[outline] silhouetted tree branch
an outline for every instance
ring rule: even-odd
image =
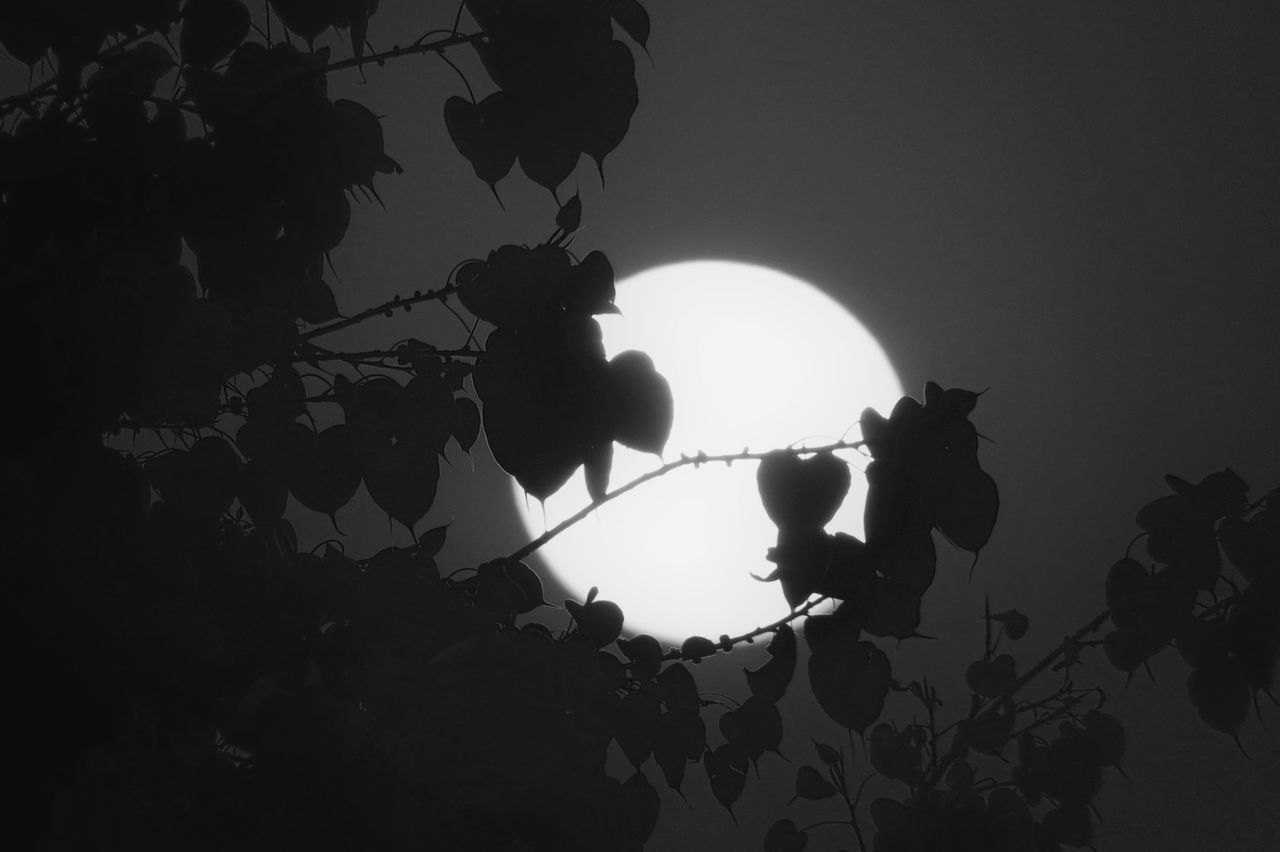
[[[20,503],[12,513],[11,680],[18,685],[15,819],[37,848],[421,848],[425,841],[460,850],[524,848],[635,852],[651,837],[662,804],[646,769],[679,794],[692,764],[731,816],[755,765],[782,746],[781,710],[805,641],[808,685],[849,749],[812,740],[819,766],[796,767],[796,797],[837,802],[847,819],[774,823],[764,839],[766,852],[796,852],[818,826],[849,825],[861,851],[964,848],[1035,852],[1091,843],[1093,797],[1124,755],[1125,731],[1098,688],[1065,681],[1034,700],[1015,700],[1028,685],[1100,646],[1112,665],[1131,674],[1169,646],[1189,664],[1188,696],[1206,724],[1233,737],[1269,689],[1279,645],[1280,490],[1260,497],[1229,469],[1193,483],[1169,476],[1170,491],[1138,511],[1144,554],[1127,553],[1106,574],[1107,608],[1022,673],[1009,647],[1028,631],[1021,611],[984,612],[984,653],[965,670],[968,712],[947,721],[934,681],[894,676],[893,643],[918,639],[942,539],[977,559],[998,520],[999,488],[978,462],[977,393],[930,383],[887,413],[863,411],[860,441],[681,458],[610,490],[613,445],[661,455],[678,402],[646,354],[605,355],[597,315],[616,312],[613,268],[603,252],[568,253],[583,216],[581,199],[558,194],[585,156],[599,168],[625,138],[638,102],[633,49],[647,44],[650,18],[636,0],[466,0],[475,32],[434,28],[412,45],[365,53],[376,2],[269,0],[285,38],[240,0],[119,2],[28,5],[0,10],[0,44],[28,67],[50,62],[56,76],[0,103],[0,230],[0,273],[41,364],[15,372],[6,393],[17,402],[4,468]],[[340,317],[325,261],[346,236],[354,198],[377,199],[376,183],[401,170],[385,149],[380,118],[356,101],[330,98],[326,74],[468,45],[495,89],[484,98],[443,97],[443,122],[458,153],[493,194],[515,166],[557,200],[552,236],[536,247],[508,244],[455,266],[444,285]],[[677,649],[625,631],[622,609],[593,590],[554,629],[536,619],[545,603],[540,577],[521,560],[601,506],[681,467],[756,461],[759,496],[778,537],[767,555],[786,615],[738,636],[690,637]],[[448,525],[426,529],[446,451],[472,453],[482,432],[497,464],[540,500],[582,471],[593,503],[513,552],[442,576],[436,558],[448,547]],[[314,340],[429,301],[445,306],[468,333],[461,347],[416,340],[346,353]],[[340,538],[301,545],[289,517],[310,510],[333,522],[360,488],[414,543],[350,556]],[[744,673],[746,698],[705,697],[688,665],[768,635],[767,660]],[[865,540],[828,530],[854,476],[843,449],[866,458]],[[926,708],[926,724],[895,722],[889,694],[910,694]],[[634,770],[624,781],[605,770],[614,743]],[[898,784],[896,796],[862,800],[872,777]],[[352,57],[332,60],[328,32],[344,32]],[[872,769],[851,792],[848,775],[857,751]]]

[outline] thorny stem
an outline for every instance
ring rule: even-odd
[[[744,643],[752,643],[757,638],[765,634],[774,633],[781,627],[806,615],[819,605],[831,599],[824,596],[807,603],[783,617],[771,623],[735,637],[729,637],[726,633],[716,644],[718,650],[727,651],[734,646]],[[679,661],[699,662],[703,657],[685,656],[679,648],[670,648],[666,654],[659,658],[658,662]],[[629,662],[624,665],[624,669],[630,669],[634,664]]]
[[[829,600],[825,595],[807,603],[776,621],[735,637],[723,636],[717,643],[717,649],[726,651],[730,648],[739,644],[752,642],[758,637],[765,634],[776,632],[780,627],[806,615],[817,606]],[[698,662],[692,657],[686,657],[679,649],[673,648],[660,658],[660,661],[688,660],[694,662]]]
[[[385,52],[368,54],[362,57],[355,57],[326,65],[323,69],[325,73],[356,67],[360,67],[372,63],[380,65],[387,60],[405,56],[429,53],[442,53],[449,48],[484,41],[488,35],[482,32],[471,34],[457,34],[432,42],[417,43],[404,47],[395,47]]]
[[[301,335],[300,339],[305,341],[350,327],[378,316],[388,316],[395,311],[417,304],[432,301],[441,301],[459,290],[458,284],[449,284],[440,288],[417,293],[409,297],[397,297],[381,305],[368,309],[356,314],[313,329]]]
[[[763,460],[769,453],[744,450],[738,453],[711,455],[699,451],[695,456],[681,455],[680,459],[666,464],[659,468],[642,475],[607,493],[597,501],[585,507],[511,554],[508,558],[514,560],[524,559],[564,531],[585,518],[599,507],[625,494],[647,482],[665,475],[679,468],[721,462],[729,464],[735,461]],[[806,447],[787,451],[796,455],[821,453],[847,449],[857,449],[864,445],[863,441],[851,442],[839,441],[834,443],[817,447]]]
[[[735,461],[764,459],[768,453],[744,451],[737,453],[710,455],[700,452],[693,456],[682,455],[679,459],[640,476],[606,494],[598,501],[582,509],[511,554],[506,558],[519,561],[527,557],[565,530],[582,520],[598,507],[632,490],[649,481],[665,475],[678,468],[691,465],[695,467],[710,463],[722,462],[728,465]],[[718,649],[726,651],[733,646],[746,642],[752,642],[759,636],[776,631],[780,627],[808,614],[814,608],[830,599],[824,596],[808,602],[798,609],[770,624],[753,630],[736,637],[722,636],[717,644]],[[796,455],[811,454],[846,449],[857,449],[865,444],[861,441],[853,442],[840,441],[822,446],[787,450]],[[659,660],[668,661],[687,659],[696,662],[694,658],[684,656],[680,649],[672,648]]]
[[[1020,689],[1055,662],[1061,656],[1066,653],[1068,642],[1064,641],[1016,681],[1014,692]],[[1110,617],[1110,609],[1105,609],[1068,638],[1071,643],[1078,643],[1087,636],[1100,628]]]
[[[372,361],[391,359],[397,359],[403,356],[421,355],[425,357],[456,358],[481,358],[485,354],[481,350],[469,348],[457,349],[431,349],[427,348],[417,349],[409,346],[387,350],[370,350],[351,352],[339,352],[310,345],[294,355],[294,363],[304,363],[312,361],[337,361],[366,363]]]

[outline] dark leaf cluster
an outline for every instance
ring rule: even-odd
[[[1171,474],[1165,479],[1174,493],[1149,502],[1137,514],[1137,523],[1145,532],[1146,552],[1155,564],[1148,568],[1129,556],[1113,564],[1106,579],[1107,601],[1114,629],[1105,639],[1107,658],[1121,671],[1132,672],[1165,647],[1173,643],[1192,670],[1186,683],[1190,698],[1207,725],[1234,736],[1260,694],[1271,691],[1280,644],[1280,532],[1280,492],[1274,491],[1251,503],[1246,483],[1230,469],[1209,475],[1195,485]]]
[[[416,340],[364,356],[329,352],[309,340],[345,323],[323,267],[346,235],[354,199],[378,197],[373,181],[400,168],[385,152],[381,120],[355,101],[329,98],[327,75],[368,60],[367,28],[377,0],[268,3],[273,18],[308,44],[255,40],[250,7],[238,0],[69,1],[0,9],[0,43],[12,56],[55,75],[0,106],[0,270],[43,363],[11,388],[33,415],[11,436],[22,455],[6,454],[6,468],[25,495],[17,554],[34,566],[14,591],[22,609],[10,627],[42,650],[16,661],[15,675],[34,696],[21,724],[30,737],[14,756],[25,781],[19,829],[53,848],[417,848],[425,837],[453,848],[640,849],[657,819],[658,796],[641,772],[620,783],[604,772],[609,742],[632,742],[629,695],[660,695],[655,755],[673,779],[672,742],[685,763],[702,759],[703,731],[694,681],[678,664],[633,677],[606,647],[620,636],[621,611],[603,600],[572,607],[578,628],[557,639],[542,625],[517,623],[546,605],[539,576],[518,559],[500,558],[442,577],[435,559],[446,548],[447,526],[425,530],[413,545],[354,559],[336,541],[302,553],[285,511],[291,502],[334,518],[361,486],[395,520],[412,530],[434,504],[440,463],[450,443],[467,453],[478,440],[482,415],[464,385],[482,349],[463,347],[461,361]],[[613,271],[599,251],[575,263],[558,247],[537,254],[565,267],[552,301],[523,304],[515,293],[546,294],[503,260],[486,273],[391,305],[443,300],[466,282],[465,307],[520,347],[556,323],[612,309]],[[670,394],[645,357],[632,352],[605,365],[609,439],[657,452],[670,425]],[[596,135],[582,145],[602,159],[619,139],[634,106],[634,79],[630,108],[583,101],[613,116],[576,118]],[[611,14],[641,43],[648,19],[637,3],[615,2]],[[336,63],[317,41],[331,28],[346,30],[356,59]],[[125,427],[145,449],[126,455],[101,445]],[[579,227],[581,202],[561,208],[556,223],[566,235]],[[493,62],[520,54],[519,35],[507,29]]]
[[[850,488],[848,463],[828,451],[802,459],[795,452],[779,451],[764,456],[756,478],[765,510],[778,528],[778,544],[767,556],[777,567],[765,580],[779,580],[784,596],[793,609],[817,593],[842,601],[832,615],[809,616],[805,631],[811,647],[810,678],[820,703],[837,723],[862,732],[879,717],[891,678],[888,657],[860,634],[903,639],[918,635],[921,598],[934,580],[936,557],[931,531],[936,529],[958,546],[976,553],[986,543],[994,526],[998,503],[995,485],[976,460],[978,436],[969,418],[979,395],[960,389],[945,390],[931,382],[926,385],[924,404],[904,397],[887,419],[869,408],[862,416],[864,443],[873,458],[867,469],[866,542],[844,533],[828,534],[825,530]]]
[[[497,326],[485,340],[486,357],[476,366],[473,377],[483,408],[484,431],[496,461],[530,493],[541,500],[558,490],[580,466],[584,467],[589,495],[599,501],[608,490],[614,441],[641,452],[661,453],[670,431],[674,411],[670,388],[646,354],[629,350],[606,360],[601,329],[593,315],[614,312],[614,272],[605,255],[594,251],[575,264],[564,247],[544,244],[531,249],[510,244],[492,252],[486,261],[471,261],[457,271],[459,300],[480,318]]]
[[[538,574],[514,555],[441,574],[450,526],[416,529],[435,504],[441,459],[476,446],[482,428],[496,459],[528,492],[545,499],[582,466],[592,500],[608,500],[614,444],[661,455],[672,427],[672,391],[643,352],[605,358],[597,316],[615,311],[613,267],[601,251],[577,258],[564,247],[584,214],[578,195],[557,206],[555,235],[537,247],[507,245],[456,268],[447,284],[344,317],[324,267],[347,234],[354,199],[378,199],[374,181],[401,168],[385,151],[382,120],[358,102],[329,97],[329,73],[471,44],[497,90],[481,100],[448,99],[444,122],[457,148],[492,189],[515,165],[554,195],[585,153],[600,167],[626,133],[637,102],[633,49],[649,39],[649,16],[636,0],[468,0],[478,33],[439,28],[406,48],[371,54],[368,29],[378,0],[269,0],[270,22],[242,0],[61,0],[0,8],[0,46],[50,78],[0,103],[0,273],[40,364],[17,372],[7,392],[20,403],[4,462],[14,493],[13,649],[22,710],[15,752],[19,822],[53,848],[387,848],[640,850],[653,831],[660,805],[646,763],[680,794],[690,764],[701,763],[713,796],[733,814],[753,765],[782,746],[784,698],[799,662],[794,621],[803,616],[810,687],[831,720],[861,735],[868,771],[907,789],[870,804],[875,850],[1051,850],[1090,843],[1092,799],[1125,752],[1124,727],[1068,679],[1082,649],[1096,643],[1126,672],[1173,643],[1191,667],[1189,696],[1208,724],[1233,734],[1271,684],[1279,643],[1280,492],[1255,500],[1230,470],[1174,489],[1139,512],[1151,567],[1126,556],[1106,579],[1111,633],[1102,644],[1085,641],[1106,613],[1029,668],[998,647],[1027,635],[1029,619],[1017,610],[986,614],[984,654],[965,671],[970,710],[940,728],[942,702],[928,680],[899,683],[877,639],[919,637],[921,601],[937,570],[933,531],[977,557],[998,515],[998,489],[977,461],[976,393],[926,384],[923,403],[904,398],[888,416],[864,412],[862,445],[869,454],[866,541],[826,529],[848,492],[853,474],[834,450],[769,452],[760,462],[759,493],[779,536],[768,556],[791,614],[742,638],[690,636],[677,651],[624,631],[623,611],[609,600],[564,601],[569,626],[558,634],[530,618],[549,609]],[[454,297],[468,313],[465,344],[450,351],[413,338],[371,353],[332,352],[313,341],[367,319]],[[334,540],[302,551],[286,510],[291,502],[334,520],[361,487],[413,540],[358,559]],[[690,665],[768,632],[768,660],[744,672],[748,696],[725,700],[712,734]],[[851,753],[815,741],[818,764],[796,768],[796,799],[841,802],[864,851]],[[811,830],[782,818],[764,836],[766,850],[804,850]],[[1049,697],[1030,702],[1020,690],[1055,663],[1069,675]],[[910,694],[924,710],[907,724],[880,720],[892,693]],[[343,30],[354,58],[334,62],[319,40]],[[622,781],[605,771],[613,743],[634,769]],[[815,594],[839,602],[831,614],[812,614]]]
[[[613,38],[613,20],[643,48],[649,33],[648,15],[636,0],[563,0],[559,2],[531,3],[515,0],[468,0],[465,5],[488,38],[475,48],[499,90],[477,102],[456,96],[449,98],[444,107],[445,122],[456,148],[470,162],[477,176],[496,193],[496,185],[517,161],[528,178],[553,192],[572,173],[583,153],[594,160],[603,177],[603,161],[625,136],[638,101],[633,53],[623,42]]]

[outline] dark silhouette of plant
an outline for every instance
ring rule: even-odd
[[[61,0],[0,10],[0,45],[32,69],[32,87],[0,101],[0,275],[37,363],[15,363],[4,470],[19,503],[12,518],[10,671],[18,706],[16,832],[51,848],[259,848],[640,849],[656,825],[660,800],[644,769],[653,764],[676,792],[695,763],[730,813],[758,760],[782,742],[779,702],[795,674],[801,621],[812,691],[833,721],[859,734],[870,772],[903,783],[903,798],[863,802],[852,753],[824,743],[796,776],[797,797],[840,800],[859,849],[1053,849],[1090,842],[1090,801],[1125,751],[1122,724],[1100,711],[1104,695],[1069,678],[1082,653],[1097,644],[1126,672],[1173,643],[1190,664],[1189,695],[1207,724],[1233,735],[1270,682],[1279,643],[1280,491],[1255,500],[1230,470],[1175,489],[1138,513],[1152,570],[1127,554],[1106,577],[1108,608],[1025,671],[1000,645],[1027,633],[1026,615],[987,612],[985,654],[968,667],[969,710],[948,725],[930,680],[897,677],[881,640],[919,638],[921,600],[935,577],[934,531],[976,558],[997,521],[997,486],[977,462],[976,393],[927,384],[922,402],[905,397],[887,418],[865,411],[861,441],[760,453],[682,457],[635,481],[610,487],[613,442],[655,454],[665,447],[674,405],[667,384],[642,352],[605,358],[595,315],[614,311],[613,268],[599,250],[578,258],[566,246],[584,211],[557,193],[584,153],[600,167],[625,136],[637,101],[633,51],[648,41],[649,18],[636,0],[467,1],[447,27],[378,52],[368,39],[378,0],[273,1],[257,16],[240,0]],[[783,617],[743,636],[691,637],[678,649],[623,632],[623,612],[595,594],[565,604],[571,623],[557,631],[529,618],[546,602],[525,557],[593,509],[681,466],[756,460],[762,501],[779,534],[771,559]],[[456,266],[439,284],[344,317],[326,274],[326,256],[344,239],[355,199],[377,199],[376,181],[399,171],[372,111],[326,93],[330,75],[408,56],[474,49],[497,91],[445,99],[442,117],[458,150],[493,193],[514,165],[557,198],[556,232],[538,246],[507,245]],[[594,505],[515,552],[443,578],[435,565],[448,530],[417,528],[435,500],[441,457],[473,451],[482,429],[496,460],[533,496],[545,498],[582,467]],[[299,553],[286,501],[333,518],[362,486],[387,515],[415,535],[414,545],[349,556],[338,541]],[[381,351],[327,349],[326,335],[398,310],[458,303],[477,324],[458,350],[410,338]],[[768,635],[769,662],[746,672],[747,698],[714,719],[689,664]],[[849,452],[869,457],[865,540],[824,531],[850,488]],[[766,850],[803,850],[810,830],[783,818],[763,838]],[[913,695],[928,723],[881,721],[890,692]],[[622,783],[605,772],[606,750],[615,740],[636,771]],[[1024,688],[1054,670],[1065,675],[1045,698],[1025,699]],[[329,30],[342,33],[351,57],[334,57]],[[128,433],[147,450],[120,451]]]

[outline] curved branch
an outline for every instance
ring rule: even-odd
[[[508,559],[520,560],[528,556],[557,536],[589,515],[597,508],[649,481],[665,475],[677,469],[691,465],[695,467],[710,463],[722,462],[728,464],[735,461],[762,460],[775,449],[767,452],[751,452],[745,449],[738,453],[711,455],[699,451],[695,456],[681,455],[679,460],[668,463],[633,480],[607,493],[599,500],[585,507],[511,554]],[[865,445],[863,441],[850,442],[839,441],[834,443],[817,447],[806,447],[783,450],[794,455],[806,455],[845,449],[856,449]]]
[[[665,475],[676,469],[692,465],[696,468],[704,464],[722,462],[727,465],[735,461],[764,459],[770,452],[751,452],[745,449],[738,453],[711,455],[701,452],[693,456],[682,455],[679,459],[640,476],[606,494],[598,501],[586,507],[511,554],[506,559],[520,560],[530,555],[553,538],[586,517],[599,506],[621,496],[647,482]],[[776,621],[735,637],[723,634],[716,644],[719,650],[728,651],[737,644],[752,643],[759,636],[777,631],[780,627],[806,615],[817,606],[830,600],[830,596],[821,596],[794,610]],[[863,441],[851,442],[839,441],[834,443],[817,447],[806,447],[783,450],[794,455],[806,455],[845,449],[857,449],[864,445]],[[692,656],[686,657],[680,649],[673,648],[661,657],[660,661],[686,660],[696,662]]]
[[[730,637],[725,633],[717,643],[717,650],[728,652],[734,646],[745,643],[753,643],[756,638],[768,633],[774,633],[781,627],[801,617],[805,616],[817,606],[830,600],[829,596],[822,596],[807,603],[776,621],[735,637]],[[685,656],[680,649],[673,648],[659,658],[659,662],[682,660],[683,661],[697,662],[704,657]]]

